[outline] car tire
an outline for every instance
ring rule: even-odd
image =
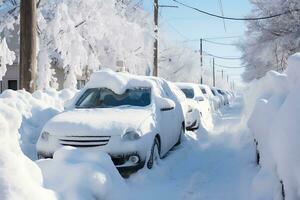
[[[185,129],[184,125],[182,125],[181,130],[177,143],[174,145],[177,146],[181,144],[181,142],[182,138],[185,133]]]
[[[148,169],[152,169],[155,164],[160,158],[160,144],[158,139],[157,136],[154,140],[153,144],[151,148],[151,153],[149,158],[147,162],[147,167]]]

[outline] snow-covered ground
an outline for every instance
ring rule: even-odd
[[[192,199],[219,200],[248,199],[251,197],[252,179],[258,170],[255,161],[255,152],[252,137],[239,125],[242,107],[241,99],[238,99],[233,105],[220,111],[220,116],[217,120],[216,129],[209,133],[206,133],[202,130],[187,133],[184,142],[169,153],[168,157],[160,161],[159,165],[155,169],[150,171],[145,169],[130,177],[126,182],[129,188],[130,194],[133,194],[134,199]]]
[[[34,142],[43,125],[47,119],[61,111],[63,102],[74,94],[69,91],[44,93],[39,91],[32,95],[21,91],[17,92],[9,91],[2,94],[0,98],[2,105],[0,123],[4,128],[0,138],[1,145],[0,152],[0,195],[1,199],[38,199],[42,197],[50,199],[168,199],[247,199],[251,196],[253,178],[258,171],[255,158],[255,148],[252,137],[247,130],[244,122],[240,122],[243,105],[240,97],[235,102],[219,111],[214,118],[215,128],[208,133],[203,129],[193,132],[187,132],[181,145],[176,147],[150,171],[146,168],[139,171],[126,180],[121,177],[107,154],[66,147],[56,152],[53,159],[35,161],[34,150]],[[24,153],[32,159],[26,157]]]

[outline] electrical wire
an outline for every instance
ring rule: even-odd
[[[219,56],[212,54],[208,53],[204,53],[208,56],[210,56],[216,58],[228,60],[238,60],[242,58],[240,57],[227,57]]]
[[[172,0],[175,2],[187,8],[189,8],[201,13],[204,14],[214,17],[222,19],[232,20],[241,21],[249,21],[260,20],[269,19],[277,17],[288,14],[292,14],[290,13],[300,11],[300,9],[296,9],[290,10],[280,13],[272,15],[260,17],[250,17],[242,18],[230,17],[222,16],[215,14],[202,10],[199,9],[178,1],[176,0]]]
[[[233,67],[222,65],[215,63],[216,66],[221,68],[230,69],[235,69],[246,68],[244,66],[238,67]]]
[[[230,43],[225,43],[217,42],[205,39],[203,39],[201,40],[209,43],[220,45],[231,46],[236,46],[236,44]]]

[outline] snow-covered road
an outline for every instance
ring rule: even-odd
[[[136,174],[132,176],[126,181],[131,194],[131,198],[142,199],[190,199],[221,200],[247,199],[251,197],[251,182],[258,170],[255,163],[255,148],[253,144],[252,139],[241,124],[242,101],[239,99],[229,107],[222,110],[215,121],[215,129],[207,134],[201,130],[195,132],[188,132],[183,143],[175,149],[152,170],[143,169]]]

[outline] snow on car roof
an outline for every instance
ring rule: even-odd
[[[186,89],[193,89],[195,93],[195,96],[204,96],[204,95],[201,90],[199,86],[197,84],[193,83],[179,82],[174,83],[177,84],[175,85],[181,89],[185,88]]]
[[[193,83],[178,82],[175,83],[177,87],[178,86],[180,88],[186,88],[189,89],[187,88],[194,89],[195,88],[195,84]]]
[[[121,72],[115,72],[109,69],[102,69],[104,70],[97,71],[92,74],[90,79],[87,83],[85,87],[85,89],[87,88],[91,88],[102,87],[110,89],[116,93],[119,94],[125,93],[126,89],[137,87],[151,87],[155,84],[151,80],[144,76],[139,76]]]

